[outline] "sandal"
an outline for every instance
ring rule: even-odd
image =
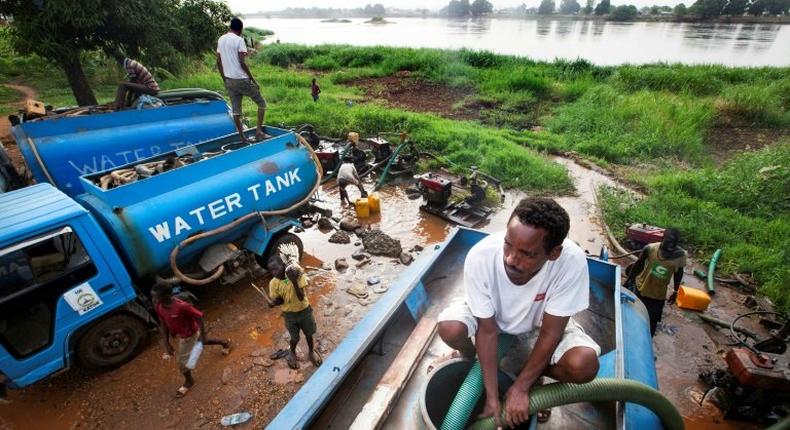
[[[278,349],[278,350],[270,355],[270,360],[275,360],[283,358],[287,356],[288,355],[288,351],[283,349]]]
[[[550,419],[551,415],[551,409],[545,409],[547,410],[538,411],[537,414],[537,419],[538,423],[545,423]]]
[[[233,348],[233,344],[230,338],[225,341],[227,346],[223,346],[222,350],[221,352],[223,356],[225,356],[229,355]]]
[[[185,386],[181,386],[177,391],[175,396],[177,397],[175,398],[182,398],[189,392],[190,388]]]

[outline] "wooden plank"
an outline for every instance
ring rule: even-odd
[[[434,336],[437,329],[437,323],[435,319],[426,316],[422,318],[384,375],[351,425],[349,430],[364,430],[379,429],[391,411]]]

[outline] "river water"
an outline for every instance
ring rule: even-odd
[[[645,22],[623,23],[600,21],[581,21],[550,19],[486,19],[390,18],[391,24],[366,24],[363,19],[352,19],[350,23],[323,23],[318,19],[275,19],[253,18],[246,20],[245,25],[274,30],[276,35],[269,42],[279,39],[282,43],[317,44],[347,44],[361,46],[387,45],[391,46],[454,49],[467,48],[527,57],[543,60],[584,58],[598,65],[640,64],[658,62],[694,64],[709,63],[733,66],[790,66],[790,25],[770,24],[732,24]]]

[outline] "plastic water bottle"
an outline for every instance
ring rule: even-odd
[[[197,341],[193,347],[188,358],[187,362],[185,367],[191,370],[194,370],[196,366],[203,349],[203,345],[201,341]]]
[[[240,413],[236,413],[222,417],[220,423],[224,426],[230,426],[238,424],[243,423],[249,420],[253,416],[248,412],[242,412]]]

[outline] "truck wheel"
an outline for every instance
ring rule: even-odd
[[[286,232],[279,235],[273,239],[263,256],[256,256],[256,260],[261,267],[265,269],[266,268],[266,264],[270,256],[274,254],[275,251],[280,245],[288,243],[295,243],[299,252],[299,260],[301,260],[303,256],[303,244],[300,238],[296,235],[290,232]]]
[[[124,314],[116,314],[97,323],[82,335],[77,345],[77,355],[79,362],[83,367],[91,369],[111,369],[119,366],[127,362],[141,352],[148,335],[145,323],[138,318]]]

